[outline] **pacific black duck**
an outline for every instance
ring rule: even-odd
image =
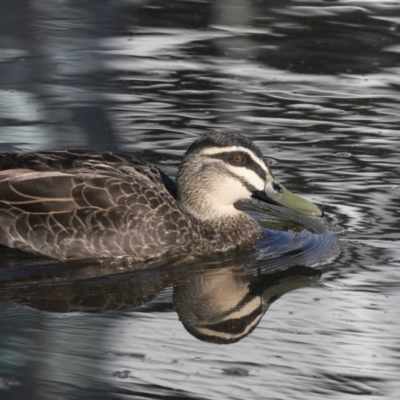
[[[180,167],[175,182],[155,166],[132,156],[105,152],[70,151],[4,154],[0,155],[0,244],[32,253],[60,259],[111,257],[130,257],[135,261],[142,261],[163,256],[200,255],[254,245],[263,235],[263,231],[254,219],[233,207],[238,200],[253,198],[286,206],[302,214],[322,216],[322,211],[311,203],[294,195],[277,182],[263,158],[261,151],[249,140],[240,134],[212,133],[200,137],[188,148]]]

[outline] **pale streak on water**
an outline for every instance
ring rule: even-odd
[[[319,281],[292,291],[273,303],[255,331],[238,343],[227,345],[204,343],[187,334],[172,307],[171,288],[166,288],[147,306],[104,314],[41,312],[22,305],[35,303],[35,280],[43,269],[59,276],[65,282],[92,277],[99,271],[89,266],[63,276],[63,265],[2,249],[1,281],[17,282],[0,288],[0,399],[132,398],[255,399],[399,399],[400,393],[399,330],[400,313],[399,152],[400,1],[271,1],[257,4],[239,0],[204,2],[119,1],[79,3],[17,0],[3,5],[0,17],[0,151],[25,151],[81,147],[132,152],[174,173],[185,149],[199,134],[212,130],[232,130],[246,134],[259,145],[278,178],[290,189],[326,207],[331,234],[321,225],[308,227],[318,234],[283,235],[258,247],[251,266],[281,270],[300,261],[324,272]],[[264,209],[259,205],[243,204],[264,226],[270,223]],[[40,305],[49,308],[59,306],[55,297]],[[288,252],[296,246],[304,250],[301,258]]]

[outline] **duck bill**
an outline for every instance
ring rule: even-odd
[[[271,177],[266,184],[264,191],[257,191],[253,192],[253,198],[272,204],[286,207],[293,211],[306,216],[317,216],[322,217],[324,213],[323,210],[316,205],[292,193],[281,184]]]
[[[321,271],[299,265],[296,265],[283,272],[283,274],[294,274],[284,277],[279,280],[273,285],[267,288],[263,291],[262,295],[263,305],[266,311],[270,304],[281,297],[285,294],[289,292],[308,285],[315,283],[319,280],[321,276]],[[298,270],[297,274],[294,272]]]

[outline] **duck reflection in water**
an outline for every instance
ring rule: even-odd
[[[52,264],[41,268],[42,272],[34,276],[30,268],[29,277],[9,277],[8,281],[1,282],[2,289],[6,289],[11,295],[11,300],[42,311],[59,312],[103,312],[135,310],[144,312],[171,309],[171,289],[173,305],[183,325],[190,334],[201,340],[220,344],[237,342],[252,332],[272,303],[288,292],[315,282],[320,278],[320,271],[306,266],[293,265],[285,269],[274,266],[274,262],[269,263],[268,267],[257,265],[258,261],[240,254],[240,258],[228,258],[205,262],[147,266],[143,270],[129,263],[116,265],[112,263],[99,265],[92,263],[75,265],[72,263],[66,268],[65,264]]]
[[[223,344],[233,343],[242,339],[252,332],[258,325],[261,319],[272,303],[288,292],[317,281],[320,277],[320,271],[307,267],[295,266],[283,271],[253,275],[242,274],[233,268],[226,268],[213,272],[204,273],[198,278],[176,286],[174,290],[174,305],[182,323],[188,332],[197,338],[204,341]]]

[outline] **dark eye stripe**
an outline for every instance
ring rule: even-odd
[[[247,153],[234,151],[236,152],[223,152],[212,155],[209,155],[209,157],[219,159],[229,164],[239,167],[246,168],[255,172],[261,179],[265,181],[267,177],[266,172],[262,169],[260,165],[254,161],[252,157]],[[240,165],[232,163],[232,156],[235,154],[240,154],[244,157],[246,161]]]
[[[234,179],[238,180],[242,183],[244,187],[246,187],[249,192],[252,192],[256,190],[256,188],[252,185],[247,182],[247,180],[237,175],[230,171],[226,171],[226,173],[233,177]]]
[[[184,327],[194,336],[201,340],[217,343],[231,343],[239,341],[240,339],[249,334],[255,329],[265,311],[262,304],[259,305],[247,314],[236,318],[228,318],[233,313],[239,311],[256,297],[260,297],[248,292],[234,307],[221,315],[221,322],[217,322],[212,324],[207,324],[196,327],[192,327],[184,324]],[[211,332],[205,332],[201,329],[207,329]]]
[[[260,298],[260,296],[258,295],[253,294],[252,292],[247,292],[240,301],[238,301],[236,305],[224,313],[221,314],[221,319],[226,317],[235,312],[237,312],[243,309],[244,308],[251,302],[256,298]],[[257,309],[259,308],[259,304],[256,308]]]
[[[225,332],[231,334],[239,334],[244,333],[247,327],[257,318],[264,313],[261,305],[249,314],[239,318],[234,318],[223,321],[215,324],[204,325],[201,327],[207,328],[216,332]]]

